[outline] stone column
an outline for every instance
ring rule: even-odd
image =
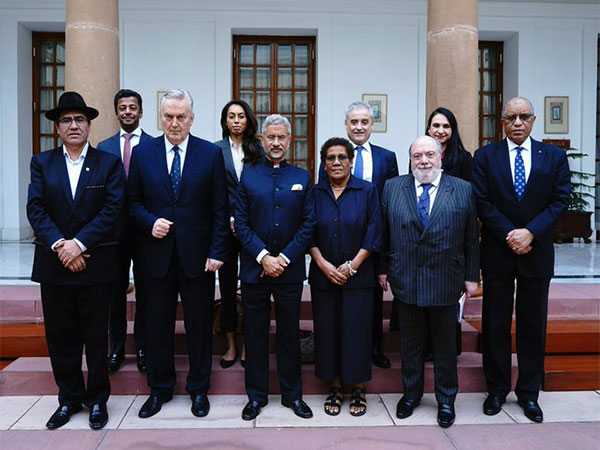
[[[478,103],[479,78],[478,67],[478,7],[477,0],[428,0],[427,60],[426,99],[427,115],[436,108],[442,106],[448,108],[456,115],[462,140],[467,150],[474,152],[478,147],[479,112]]]
[[[120,86],[119,55],[119,0],[66,0],[66,59],[65,90],[76,91],[82,95],[88,105],[101,111],[99,117],[93,121],[90,133],[90,143],[95,146],[98,142],[115,133],[119,126],[114,113],[113,98]]]

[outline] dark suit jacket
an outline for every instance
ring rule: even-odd
[[[60,285],[93,285],[117,280],[117,238],[115,228],[123,207],[125,182],[122,166],[119,159],[104,152],[100,152],[90,146],[84,161],[77,187],[75,198],[73,199],[64,155],[61,147],[34,155],[31,161],[31,181],[28,192],[27,211],[28,218],[36,236],[32,281]],[[60,238],[69,239],[76,238],[87,247],[86,253],[90,255],[86,262],[86,269],[81,272],[74,273],[63,267],[56,253],[50,247]]]
[[[242,245],[240,276],[242,282],[255,284],[261,282],[285,284],[302,282],[306,278],[305,261],[305,253],[314,231],[315,223],[314,201],[312,185],[308,172],[283,161],[277,170],[270,161],[265,158],[262,164],[252,165],[244,169],[239,186],[235,217],[235,224],[237,235]],[[273,257],[283,253],[291,261],[281,276],[274,278],[268,276],[260,277],[263,268],[255,259],[265,247]]]
[[[391,179],[386,184],[381,203],[383,215],[383,230],[382,273],[387,273],[394,297],[405,303],[420,306],[447,306],[456,304],[464,288],[464,281],[479,282],[479,257],[478,234],[475,200],[469,183],[457,178],[442,174],[427,226],[424,228],[417,209],[417,198],[413,175],[405,175]]]
[[[380,199],[382,194],[386,180],[399,175],[397,162],[395,153],[382,147],[370,143],[372,153],[373,165],[372,183],[376,185],[378,194]],[[327,179],[327,175],[324,166],[323,161],[321,161],[319,169],[319,180]]]
[[[554,228],[560,216],[567,208],[569,203],[570,177],[568,162],[564,151],[554,146],[536,141],[532,139],[532,159],[530,175],[521,201],[517,201],[514,189],[507,144],[506,140],[492,143],[480,149],[475,153],[472,170],[472,182],[477,201],[478,214],[483,225],[482,229],[481,244],[482,269],[502,273],[513,273],[518,268],[520,274],[529,277],[552,277],[554,268],[554,257],[553,242]],[[521,256],[515,255],[508,246],[505,240],[508,233],[515,228],[526,228],[535,235],[530,253]]]
[[[98,150],[104,151],[112,154],[118,157],[122,161],[120,145],[120,131],[114,135],[102,141],[98,145]],[[129,217],[127,205],[125,205],[122,214],[118,227],[118,231],[119,241],[125,238],[127,231],[127,226],[129,221]],[[152,139],[152,136],[142,130],[142,131],[138,145]]]
[[[131,159],[127,190],[130,215],[140,230],[138,247],[139,267],[142,272],[156,278],[164,278],[170,262],[174,245],[176,245],[180,264],[187,277],[199,277],[204,271],[206,259],[211,258],[224,261],[228,250],[229,221],[227,213],[227,196],[223,158],[220,149],[212,143],[190,135],[183,165],[182,177],[178,197],[174,195],[167,167],[165,141],[163,135],[136,146]],[[151,233],[153,225],[158,218],[165,218],[174,222],[167,236],[161,239],[154,238]]]

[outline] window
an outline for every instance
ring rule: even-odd
[[[502,139],[502,128],[500,120],[502,107],[503,75],[503,42],[480,41],[478,54],[479,68],[479,147],[483,146],[491,142]]]
[[[62,144],[54,128],[54,124],[45,117],[44,113],[56,106],[60,95],[64,92],[65,80],[65,33],[32,33],[33,75],[33,154],[57,147]]]
[[[284,116],[290,121],[292,128],[292,139],[287,157],[288,162],[308,170],[312,178],[314,170],[314,59],[315,37],[240,36],[234,36],[233,45],[234,50],[233,61],[233,96],[247,102],[255,113],[258,120],[260,134],[263,121],[269,114],[278,113]]]

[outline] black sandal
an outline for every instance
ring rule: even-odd
[[[337,416],[341,410],[341,406],[343,402],[343,394],[340,387],[332,387],[330,391],[330,395],[326,399],[324,405],[324,409],[325,413],[331,416]],[[337,410],[333,409],[333,411],[331,408],[337,408]],[[326,409],[329,407],[330,409]]]
[[[355,388],[351,395],[351,401],[349,407],[349,411],[351,415],[356,417],[364,415],[366,412],[367,408],[366,389],[362,388]],[[351,407],[358,408],[353,411]]]

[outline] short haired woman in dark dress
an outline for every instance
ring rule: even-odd
[[[315,376],[330,383],[330,393],[325,402],[324,409],[327,414],[336,416],[340,412],[343,399],[343,385],[352,386],[350,414],[357,416],[365,414],[367,408],[365,383],[371,379],[371,352],[373,303],[375,284],[375,262],[371,254],[379,250],[381,245],[381,220],[377,191],[374,185],[350,175],[354,152],[352,144],[344,138],[331,138],[322,146],[321,157],[327,174],[314,188],[317,223],[313,242],[309,248],[312,258],[309,274],[315,333]]]

